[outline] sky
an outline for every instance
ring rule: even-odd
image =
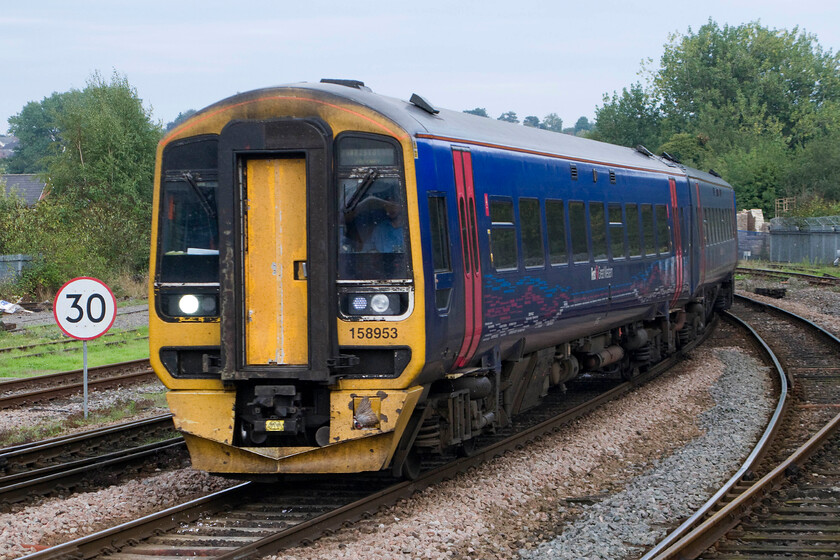
[[[289,0],[141,0],[37,0],[0,0],[0,135],[6,131],[8,118],[20,112],[26,102],[40,101],[54,93],[84,88],[94,71],[109,79],[115,71],[126,77],[156,121],[166,124],[188,109],[197,110],[236,93],[264,87],[329,78],[359,79],[378,93],[407,100],[415,92],[437,106],[457,110],[484,107],[492,117],[514,110],[520,118],[557,113],[569,127],[582,115],[592,120],[605,95],[647,79],[642,62],[650,59],[647,69],[655,69],[670,34],[695,31],[711,19],[722,26],[758,21],[767,28],[804,30],[814,35],[825,50],[840,51],[840,3],[835,0],[708,0],[701,2],[648,1],[482,0],[365,1]]]

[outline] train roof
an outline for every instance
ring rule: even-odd
[[[418,104],[374,93],[360,82],[346,81],[347,85],[336,83],[303,83],[291,84],[240,94],[222,102],[229,103],[243,97],[262,96],[270,92],[292,89],[305,90],[316,96],[323,95],[346,99],[380,113],[393,121],[413,137],[427,137],[516,150],[521,152],[552,155],[578,161],[678,175],[687,175],[703,181],[730,188],[726,182],[716,176],[686,167],[670,160],[634,149],[560,133],[533,128],[452,110],[433,108],[435,112],[422,108],[422,99]]]

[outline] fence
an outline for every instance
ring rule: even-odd
[[[10,280],[16,279],[29,262],[33,260],[33,257],[29,255],[17,254],[15,255],[0,255],[0,283]]]
[[[759,232],[738,230],[738,258],[746,260],[755,259],[770,260],[770,237],[768,233],[764,232]]]
[[[770,231],[770,260],[776,262],[789,262],[794,263],[807,262],[811,264],[832,264],[840,255],[840,216],[804,218],[775,218],[771,220]]]

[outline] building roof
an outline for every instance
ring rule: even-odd
[[[31,206],[38,202],[45,194],[45,190],[46,184],[34,174],[5,174],[0,176],[0,183],[7,193],[15,192],[22,197],[28,206]]]

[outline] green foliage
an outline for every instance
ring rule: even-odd
[[[642,144],[657,152],[666,151],[688,165],[702,169],[713,168],[735,187],[739,208],[761,207],[767,216],[772,216],[775,197],[815,194],[830,200],[840,200],[840,55],[822,49],[813,35],[793,31],[768,29],[755,22],[722,28],[711,20],[695,32],[671,35],[647,88],[637,83],[617,94],[604,97],[604,105],[596,110],[596,127],[590,137],[627,146]]]
[[[555,113],[550,113],[543,118],[540,128],[558,133],[563,131],[563,122],[561,118]]]
[[[89,275],[107,279],[144,272],[148,262],[155,149],[162,133],[160,127],[152,122],[136,93],[124,77],[115,73],[108,83],[95,73],[84,90],[52,95],[39,104],[30,103],[13,120],[16,127],[39,131],[30,139],[38,149],[27,154],[44,171],[49,191],[47,197],[31,209],[9,196],[0,196],[0,209],[5,217],[0,224],[0,252],[31,254],[37,257],[19,282],[19,290],[33,294],[50,292],[74,276]],[[17,132],[23,148],[27,146],[25,136]]]
[[[634,83],[628,91],[625,87],[620,96],[614,92],[612,97],[604,95],[604,105],[595,109],[596,117],[596,125],[589,137],[594,139],[631,147],[639,145],[654,147],[660,145],[662,132],[662,119],[659,109],[653,96],[644,90],[640,83]]]
[[[528,127],[537,128],[541,128],[540,123],[541,125],[539,118],[535,116],[526,116],[523,121],[523,125]]]
[[[672,135],[666,142],[660,146],[659,150],[672,156],[684,164],[695,168],[702,165],[708,154],[706,146],[709,140],[705,135],[695,135],[688,133],[683,132]]]
[[[56,121],[61,131],[60,138],[61,151],[46,158],[50,180],[50,194],[72,202],[80,208],[106,201],[125,210],[131,210],[145,218],[150,218],[155,148],[161,137],[160,127],[153,124],[136,93],[123,76],[114,73],[110,83],[106,83],[99,74],[94,74],[84,91],[68,100]]]
[[[485,108],[476,108],[469,110],[465,110],[463,111],[464,113],[471,114],[484,117],[489,118],[489,114],[487,112]]]
[[[9,118],[9,132],[20,140],[20,144],[13,154],[7,161],[7,173],[42,173],[46,171],[46,164],[45,157],[59,150],[59,139],[60,129],[57,123],[57,118],[62,112],[66,103],[81,93],[75,90],[63,93],[53,93],[50,97],[46,97],[40,102],[30,102],[25,105],[21,112]]]
[[[816,196],[797,197],[797,202],[794,208],[790,213],[791,216],[802,218],[811,217],[840,216],[840,201],[828,201],[821,197]]]
[[[175,120],[167,124],[164,131],[168,132],[175,128],[183,122],[198,112],[194,109],[190,109],[179,113]]]
[[[509,111],[500,115],[497,120],[513,123],[518,123],[520,122],[515,111]]]

